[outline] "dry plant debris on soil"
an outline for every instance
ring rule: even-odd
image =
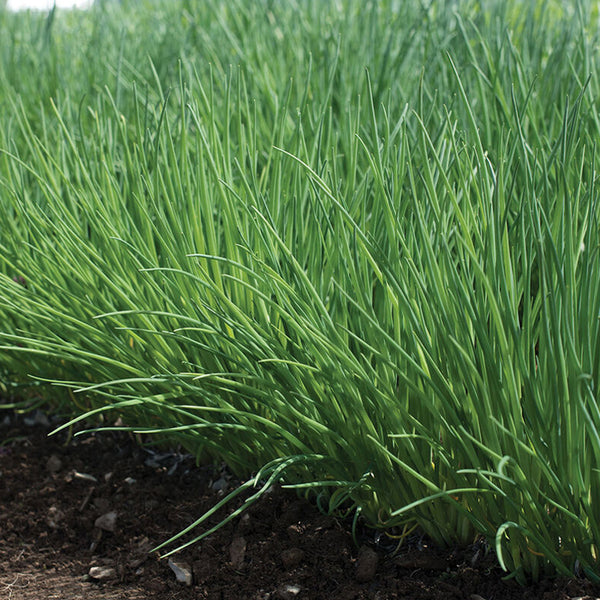
[[[359,531],[360,549],[354,544],[349,526],[319,512],[310,502],[276,488],[240,518],[216,532],[200,544],[173,557],[171,564],[150,549],[193,521],[219,499],[227,487],[236,483],[227,472],[216,467],[196,467],[189,456],[147,450],[123,433],[102,433],[68,439],[66,435],[49,437],[50,424],[42,413],[23,417],[7,412],[0,421],[0,598],[14,600],[52,599],[71,600],[80,598],[121,600],[257,599],[440,599],[497,600],[501,599],[588,600],[600,597],[600,588],[583,579],[553,579],[526,588],[504,580],[492,554],[481,544],[441,551],[430,546],[417,535],[393,556],[390,543],[366,529]]]

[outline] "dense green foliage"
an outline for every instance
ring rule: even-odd
[[[558,571],[600,578],[600,330],[600,208],[596,186],[600,128],[596,6],[555,1],[417,2],[163,0],[154,2],[100,2],[90,12],[0,13],[0,369],[5,388],[36,382],[43,397],[68,419],[94,415],[110,427],[118,413],[129,428],[180,444],[200,459],[224,459],[259,494],[274,481],[314,493],[331,512],[355,510],[372,524],[401,535],[414,523],[440,543],[466,543],[483,534],[496,549],[501,563],[520,580]]]

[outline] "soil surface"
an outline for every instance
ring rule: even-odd
[[[173,556],[171,563],[151,549],[194,521],[237,484],[224,467],[196,467],[191,457],[175,453],[161,453],[139,446],[132,437],[121,432],[89,434],[68,440],[66,435],[47,436],[51,424],[42,413],[21,416],[0,411],[0,600],[76,599],[145,600],[237,599],[267,600],[308,599],[343,600],[360,599],[495,600],[529,599],[556,600],[600,598],[600,588],[583,579],[553,579],[526,588],[504,580],[493,555],[482,542],[463,549],[437,550],[415,534],[394,554],[391,539],[359,527],[359,548],[354,544],[349,524],[320,513],[311,503],[283,490],[274,489],[248,511],[201,542]],[[221,511],[203,527],[210,527],[229,514]]]

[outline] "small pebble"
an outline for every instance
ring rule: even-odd
[[[191,586],[192,582],[192,575],[190,566],[184,562],[177,562],[169,558],[168,565],[174,573],[178,582],[185,583],[186,586]]]
[[[98,517],[94,522],[94,526],[102,530],[110,532],[114,532],[116,528],[117,513],[113,510]]]
[[[111,567],[101,566],[95,566],[90,568],[89,572],[89,576],[97,580],[101,581],[111,579],[115,577],[116,573],[115,569]]]
[[[74,471],[72,476],[76,479],[79,479],[96,483],[98,482],[97,478],[90,474],[78,472],[79,471]]]
[[[301,590],[300,586],[296,585],[284,584],[277,589],[275,596],[278,600],[293,600],[299,594]]]
[[[222,477],[221,477],[214,482],[211,487],[212,490],[220,492],[224,492],[226,491],[228,487],[228,483],[226,479]]]

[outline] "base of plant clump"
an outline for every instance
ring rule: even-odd
[[[494,598],[560,600],[600,597],[600,587],[584,579],[552,579],[525,588],[504,579],[494,557],[481,542],[465,548],[441,550],[431,546],[420,536],[411,537],[396,554],[389,539],[370,530],[358,531],[361,548],[357,548],[347,525],[318,512],[310,502],[276,488],[234,522],[225,526],[202,542],[167,560],[151,553],[152,548],[189,524],[226,493],[227,487],[235,484],[225,468],[196,467],[190,457],[146,451],[125,434],[115,432],[76,437],[46,437],[50,427],[42,419],[32,420],[7,412],[0,420],[0,596],[18,600],[31,600],[44,597],[107,599],[235,599],[390,599],[394,598],[490,600]],[[224,515],[215,515],[215,524]]]

